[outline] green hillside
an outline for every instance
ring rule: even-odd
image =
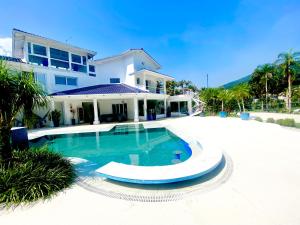
[[[250,80],[251,76],[252,75],[248,75],[246,76],[241,78],[234,81],[232,81],[221,86],[222,87],[226,88],[224,89],[229,89],[239,84],[248,82]]]

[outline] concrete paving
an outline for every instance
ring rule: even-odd
[[[135,202],[110,198],[87,190],[76,185],[46,202],[40,202],[29,207],[18,208],[13,211],[0,210],[0,224],[10,225],[29,224],[33,225],[38,224],[106,224],[122,225],[131,224],[153,224],[157,225],[164,224],[180,225],[199,224],[236,224],[247,225],[262,224],[266,225],[287,224],[300,224],[300,132],[284,128],[274,124],[270,124],[253,121],[242,121],[237,118],[229,118],[223,119],[215,117],[186,117],[177,119],[165,120],[159,122],[178,129],[191,136],[218,144],[232,159],[234,167],[232,175],[226,182],[211,190],[188,197],[178,201],[149,203]]]

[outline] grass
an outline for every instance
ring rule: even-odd
[[[22,203],[30,203],[41,199],[45,200],[53,196],[62,190],[71,186],[75,179],[75,172],[71,163],[60,155],[49,151],[46,147],[39,149],[32,149],[21,151],[13,151],[13,157],[7,166],[0,162],[0,204],[7,207],[16,206]]]
[[[296,124],[294,119],[287,118],[285,119],[280,119],[276,120],[276,123],[282,126],[295,127],[296,127]]]

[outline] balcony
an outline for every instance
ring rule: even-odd
[[[161,94],[165,94],[164,89],[165,88],[154,86],[155,85],[151,86],[153,85],[149,86],[146,86],[146,90],[147,90],[151,93]]]

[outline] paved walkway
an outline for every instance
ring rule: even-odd
[[[300,133],[289,129],[285,129],[275,124],[270,124],[253,121],[242,121],[236,118],[223,119],[215,117],[187,117],[172,120],[160,121],[182,130],[189,135],[193,135],[201,139],[214,142],[223,148],[233,161],[234,170],[229,180],[212,190],[197,194],[179,201],[160,203],[151,203],[133,202],[106,197],[89,191],[77,185],[52,199],[44,203],[38,203],[31,207],[18,208],[13,211],[0,211],[0,224],[10,225],[61,224],[103,224],[138,225],[147,224],[151,225],[170,224],[174,225],[205,224],[236,224],[247,225],[262,224],[266,225],[287,224],[300,224]]]

